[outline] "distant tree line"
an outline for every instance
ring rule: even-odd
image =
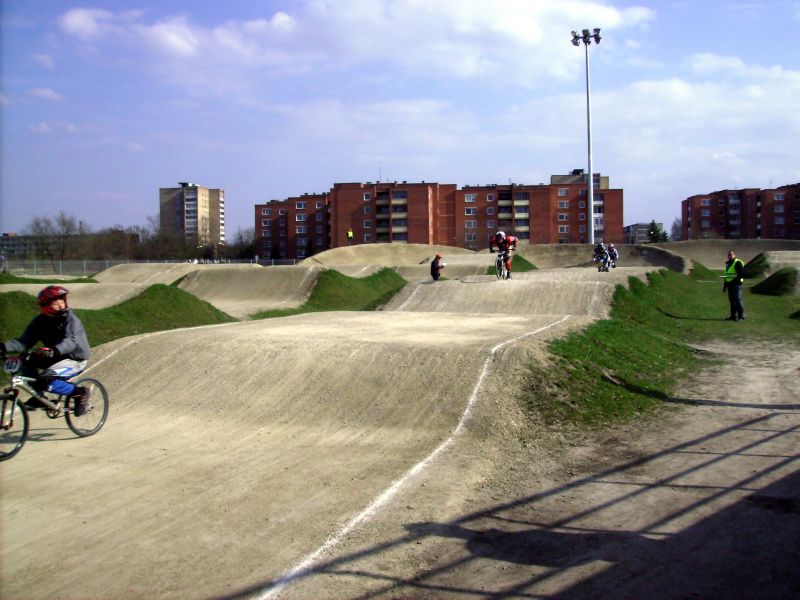
[[[228,243],[213,245],[198,244],[196,240],[161,230],[157,216],[147,217],[147,226],[127,226],[118,225],[94,231],[90,225],[62,211],[54,217],[35,217],[21,233],[31,237],[33,242],[29,258],[55,261],[81,259],[98,260],[181,260],[202,259],[207,260],[252,259],[256,252],[253,228],[239,229]]]

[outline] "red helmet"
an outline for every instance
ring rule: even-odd
[[[62,311],[56,311],[51,308],[50,305],[55,299],[63,298],[66,306],[67,296],[69,292],[66,288],[56,285],[52,285],[46,287],[40,291],[37,297],[41,312],[49,316],[57,316]]]

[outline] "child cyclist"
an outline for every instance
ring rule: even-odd
[[[23,373],[27,376],[38,378],[33,386],[38,392],[47,391],[61,395],[71,396],[74,400],[74,415],[81,416],[87,412],[89,401],[86,388],[76,386],[66,380],[85,370],[90,353],[90,346],[83,326],[77,315],[67,307],[68,290],[62,286],[52,285],[40,291],[37,298],[41,313],[30,322],[21,336],[0,344],[0,354],[26,351],[41,342],[44,346],[35,350],[25,365]],[[38,408],[42,404],[34,398],[26,404],[31,408]]]

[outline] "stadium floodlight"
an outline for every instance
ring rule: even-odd
[[[587,143],[588,153],[587,194],[589,234],[588,242],[594,246],[594,197],[593,190],[594,186],[592,164],[591,118],[590,89],[590,76],[588,46],[592,44],[592,39],[598,45],[601,39],[600,32],[600,28],[594,28],[592,33],[589,29],[582,29],[580,36],[574,29],[572,32],[572,44],[578,47],[582,41],[585,49],[586,96],[587,110]]]

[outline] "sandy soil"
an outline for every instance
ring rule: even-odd
[[[539,597],[793,597],[800,591],[797,569],[800,528],[797,434],[800,425],[799,346],[752,348],[741,358],[735,348],[708,346],[727,362],[709,366],[654,418],[592,435],[549,431],[522,418],[513,394],[527,363],[545,360],[547,341],[602,315],[612,286],[626,275],[573,268],[527,274],[507,283],[488,278],[414,285],[383,312],[312,314],[151,334],[118,340],[96,349],[89,373],[107,383],[113,408],[106,427],[93,438],[75,439],[63,422],[34,412],[31,438],[18,456],[2,465],[2,527],[0,531],[0,597],[7,599],[70,598],[190,598]],[[737,385],[720,386],[734,372]]]

